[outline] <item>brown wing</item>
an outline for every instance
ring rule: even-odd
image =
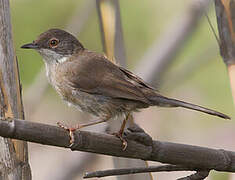
[[[82,54],[80,54],[78,59],[71,61],[66,63],[67,66],[70,66],[70,71],[72,68],[72,76],[67,76],[68,82],[71,82],[71,87],[89,93],[94,94],[98,94],[114,98],[121,98],[138,101],[141,101],[145,103],[149,103],[149,100],[145,96],[145,95],[141,89],[141,87],[144,88],[153,89],[147,85],[139,78],[128,71],[114,64],[109,61],[102,55],[86,51]]]
[[[145,82],[142,80],[144,79],[142,79],[128,70],[122,67],[119,67],[119,68],[129,79],[129,80],[133,81],[133,83],[142,88],[144,87],[148,89],[152,89],[152,90],[156,91],[153,87],[149,85]]]

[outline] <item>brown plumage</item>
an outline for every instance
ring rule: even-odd
[[[154,88],[147,84],[139,77],[124,68],[114,64],[101,54],[87,50],[82,45],[74,36],[60,29],[51,29],[43,33],[32,43],[22,46],[22,48],[29,48],[37,50],[42,56],[46,65],[48,78],[52,85],[64,100],[72,104],[82,110],[99,117],[101,120],[105,121],[116,116],[124,115],[126,116],[133,111],[151,106],[174,107],[182,107],[199,111],[226,119],[231,119],[227,115],[213,110],[189,103],[165,97],[159,94]]]
[[[77,91],[93,95],[94,101],[98,103],[83,110],[93,114],[99,116],[99,112],[103,112],[108,117],[122,113],[134,111],[141,108],[146,108],[150,106],[177,107],[183,107],[204,112],[210,114],[218,116],[223,118],[228,119],[229,117],[221,113],[205,108],[181,101],[165,97],[159,94],[155,89],[148,85],[140,78],[129,71],[112,63],[102,55],[84,49],[76,55],[76,58],[73,58],[57,66],[56,71],[60,71],[57,78],[55,77],[56,81],[59,81],[58,86],[67,87],[70,91]],[[73,99],[66,99],[74,104],[78,104],[80,100]],[[64,80],[60,82],[61,75]],[[71,92],[70,94],[65,97],[71,97]],[[102,114],[99,118],[102,118]],[[94,109],[96,109],[94,113]]]

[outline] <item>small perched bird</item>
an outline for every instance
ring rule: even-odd
[[[25,48],[34,49],[40,53],[45,63],[47,76],[50,83],[65,101],[73,105],[82,111],[87,112],[99,118],[99,120],[91,123],[80,125],[75,128],[68,128],[62,125],[59,125],[70,131],[71,143],[74,141],[72,132],[79,128],[107,121],[118,116],[124,117],[122,126],[118,134],[122,141],[125,147],[126,143],[122,138],[124,127],[130,113],[139,109],[146,108],[150,106],[171,107],[182,107],[199,111],[226,119],[230,119],[230,117],[222,113],[196,105],[160,95],[155,89],[146,83],[139,77],[126,69],[115,64],[108,60],[104,55],[88,50],[71,34],[61,29],[51,29],[39,35],[39,36],[36,40],[31,43],[23,45],[21,48]]]

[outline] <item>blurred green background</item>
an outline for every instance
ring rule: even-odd
[[[226,67],[219,55],[218,47],[213,53],[216,55],[211,59],[206,59],[207,62],[198,68],[183,81],[175,87],[164,85],[171,82],[175,75],[184,65],[192,63],[192,60],[200,62],[200,59],[195,59],[203,52],[217,44],[216,40],[205,17],[203,17],[195,31],[185,44],[166,73],[160,89],[165,94],[216,109],[234,117],[234,109]],[[31,42],[41,33],[50,28],[65,28],[75,10],[84,7],[85,0],[42,0],[38,1],[30,0],[25,0],[15,1],[11,0],[11,11],[13,35],[16,53],[19,61],[20,74],[24,94],[31,84],[43,65],[41,58],[37,52],[33,51],[20,49],[21,45]],[[149,0],[142,1],[140,0],[120,0],[120,6],[128,68],[133,70],[140,59],[156,40],[162,35],[173,19],[181,18],[181,15],[192,1],[186,0],[171,1]],[[201,141],[203,145],[207,145],[203,141],[203,136],[210,136],[209,132],[213,131],[214,134],[224,132],[219,130],[221,126],[234,126],[234,122],[228,122],[209,116],[193,113],[193,116],[189,115],[175,116],[174,111],[173,114],[168,114],[167,110],[164,110],[164,119],[168,122],[160,123],[162,125],[157,136],[162,140],[167,140],[174,141],[172,130],[178,122],[177,117],[181,118],[179,124],[189,128],[183,133],[180,129],[178,134],[181,138],[175,139],[182,143],[196,144]],[[94,10],[77,37],[84,45],[87,48],[95,51],[102,52],[102,46],[96,9]],[[211,5],[208,14],[215,29],[217,30],[216,17],[215,19],[214,5]],[[227,175],[223,173],[215,173],[209,178],[214,179],[228,179]],[[183,135],[187,136],[187,132],[189,133],[193,132],[197,138],[191,141],[187,139],[183,139]],[[54,92],[50,90],[47,97],[52,101],[57,98]],[[190,120],[183,121],[184,118],[190,118]],[[216,148],[221,143],[215,144]],[[229,139],[225,138],[224,143]],[[147,128],[144,129],[149,132]]]

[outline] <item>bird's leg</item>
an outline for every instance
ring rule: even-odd
[[[107,121],[105,120],[98,120],[96,121],[84,124],[77,124],[76,127],[74,127],[70,128],[64,125],[59,122],[57,122],[57,125],[62,128],[66,130],[67,131],[69,131],[70,141],[70,148],[74,143],[75,139],[74,138],[74,133],[75,131],[84,127],[86,127],[97,124]]]
[[[119,138],[122,142],[123,148],[123,152],[127,147],[127,141],[123,138],[123,134],[125,129],[126,124],[131,114],[132,113],[128,113],[128,114],[123,121],[123,122],[120,129],[117,133],[114,133],[115,136]]]

